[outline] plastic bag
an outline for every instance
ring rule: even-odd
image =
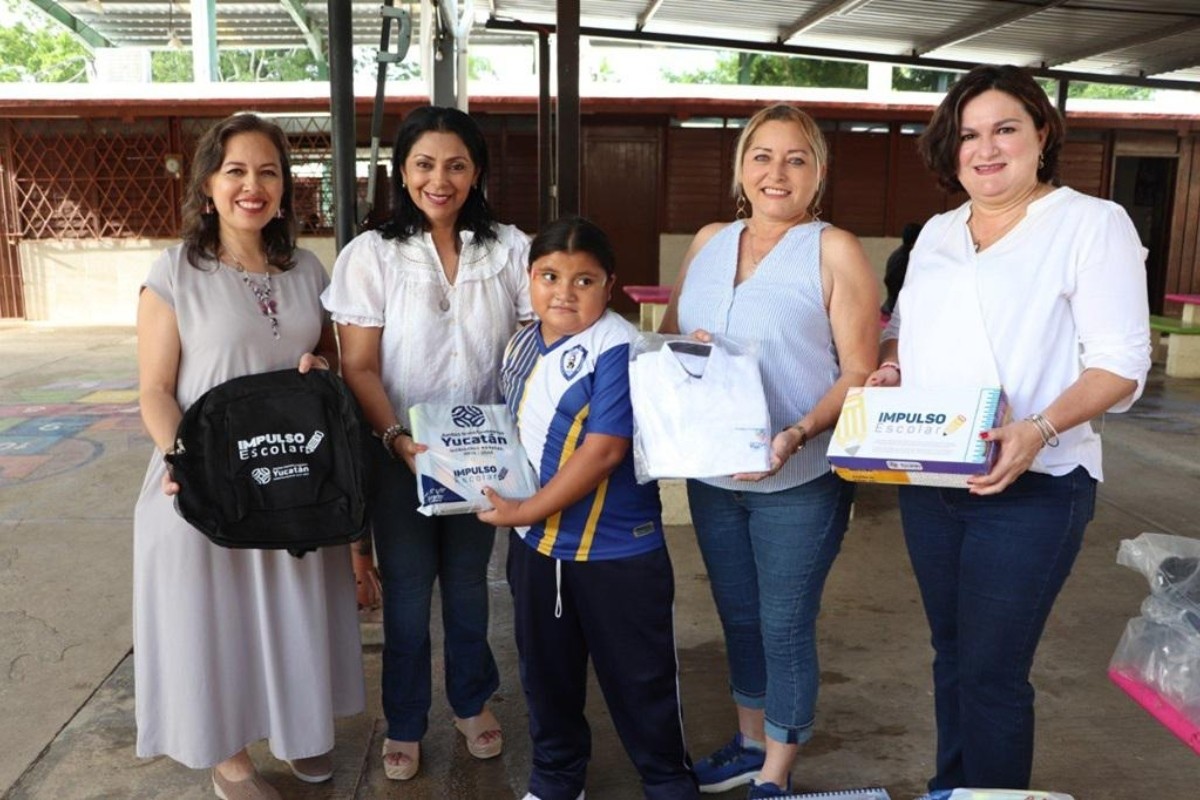
[[[493,508],[481,491],[488,486],[505,498],[525,499],[534,495],[539,489],[536,475],[518,438],[516,426],[506,405],[459,405],[423,403],[412,407],[409,412],[414,441],[425,445],[430,449],[415,456],[418,495],[421,503],[417,510],[427,516],[472,513]]]
[[[961,788],[952,790],[937,790],[923,796],[918,800],[1074,800],[1071,795],[1061,793],[1024,790],[998,789],[978,789]]]
[[[630,346],[630,389],[634,418],[632,446],[636,479],[641,483],[660,478],[699,478],[768,471],[770,467],[771,422],[754,349],[726,337],[715,336],[710,344],[688,337],[642,333]]]
[[[1200,754],[1200,540],[1157,533],[1143,533],[1136,539],[1122,541],[1116,562],[1142,573],[1149,583],[1151,594],[1141,605],[1141,615],[1128,623],[1109,665],[1109,678],[1196,752]]]

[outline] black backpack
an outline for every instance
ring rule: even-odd
[[[303,375],[296,368],[235,378],[210,389],[186,411],[177,430],[175,452],[166,456],[173,479],[181,486],[174,505],[181,516],[218,545],[234,548],[286,549],[298,556],[317,547],[349,543],[367,532],[368,459],[366,449],[370,434],[357,403],[342,380],[326,370],[314,369]]]

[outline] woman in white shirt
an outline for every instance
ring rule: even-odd
[[[1001,385],[1013,409],[1013,421],[981,434],[1000,448],[993,470],[971,480],[968,490],[901,486],[900,503],[906,541],[932,632],[938,741],[936,767],[929,789],[976,787],[1027,789],[1030,780],[1034,722],[1030,668],[1047,616],[1069,573],[1094,510],[1097,481],[1102,480],[1100,438],[1088,422],[1107,411],[1125,411],[1140,396],[1150,364],[1144,250],[1129,218],[1118,205],[1055,185],[1056,170],[1065,125],[1044,92],[1028,74],[1013,66],[980,66],[967,73],[948,93],[919,142],[922,155],[945,189],[967,191],[968,203],[928,221],[913,250],[895,318],[886,335],[880,367],[867,384],[899,385],[918,387]]]
[[[496,530],[470,515],[426,517],[418,513],[414,458],[419,449],[405,424],[409,407],[422,402],[485,404],[502,402],[497,380],[504,347],[521,322],[531,318],[526,269],[528,238],[515,227],[495,223],[482,190],[489,170],[486,143],[475,121],[457,109],[428,106],[412,110],[397,131],[392,160],[393,211],[386,225],[355,238],[337,257],[331,285],[321,298],[338,327],[344,376],[382,442],[372,525],[382,584],[384,635],[382,694],[388,730],[383,750],[385,772],[390,779],[407,780],[416,775],[431,702],[430,616],[433,580],[439,581],[443,621],[446,694],[470,754],[480,759],[498,756],[502,747],[501,727],[485,703],[499,686],[498,671],[487,640],[488,600],[487,568]],[[366,581],[372,569],[370,549],[356,551],[356,572]]]

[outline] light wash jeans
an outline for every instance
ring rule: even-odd
[[[779,742],[796,745],[811,738],[819,680],[815,627],[823,587],[846,531],[854,487],[831,473],[794,488],[773,492],[730,491],[695,481],[687,482],[691,514],[725,637],[732,695],[738,706],[764,710],[767,735]]]

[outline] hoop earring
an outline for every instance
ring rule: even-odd
[[[285,219],[285,212],[282,206],[277,209],[275,216],[276,219]]]
[[[213,204],[212,198],[208,198],[205,203],[202,212],[203,215],[210,216],[215,213],[215,208]]]
[[[1044,152],[1039,152],[1038,169],[1041,170],[1045,168],[1045,163]]]
[[[736,208],[735,219],[740,220],[746,219],[748,215],[746,210],[747,204],[747,199],[743,191],[739,193],[736,203]]]

